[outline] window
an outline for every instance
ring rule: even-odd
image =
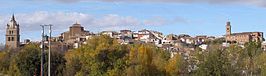
[[[10,41],[10,37],[8,37],[8,41]]]
[[[11,41],[14,41],[14,37],[12,37]]]

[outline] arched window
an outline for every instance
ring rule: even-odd
[[[8,39],[9,42],[11,40],[9,36]]]
[[[14,41],[14,37],[13,36],[11,40]]]

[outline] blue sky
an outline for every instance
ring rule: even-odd
[[[0,39],[1,37],[0,43],[4,43],[6,25],[10,19],[11,15],[14,13],[18,22],[19,22],[21,30],[21,41],[25,39],[38,40],[40,39],[41,29],[39,25],[44,24],[54,24],[54,29],[53,36],[57,36],[61,33],[68,30],[68,27],[75,23],[77,21],[83,25],[85,29],[93,32],[97,32],[105,30],[115,30],[128,29],[135,30],[148,29],[162,32],[165,35],[173,33],[174,34],[188,34],[193,36],[198,35],[207,35],[220,36],[225,33],[225,25],[226,21],[230,20],[232,24],[232,32],[248,32],[257,31],[266,32],[266,2],[263,0],[194,0],[45,0],[41,1],[35,0],[0,0]]]

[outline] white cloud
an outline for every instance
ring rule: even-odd
[[[70,13],[65,13],[61,12],[51,13],[43,11],[39,11],[41,12],[37,12],[26,14],[17,14],[16,17],[18,18],[17,21],[20,22],[21,28],[27,30],[36,30],[41,27],[38,25],[45,24],[53,24],[55,29],[65,29],[75,22],[75,21],[86,22],[86,23],[92,20],[94,18],[90,15],[81,13],[74,12]]]
[[[130,29],[134,29],[136,25],[137,26],[140,27],[141,23],[142,22],[133,17],[129,16],[121,16],[113,14],[105,15],[102,17],[96,17],[92,15],[83,13],[71,12],[65,13],[67,12],[54,12],[38,11],[40,12],[28,13],[23,13],[15,14],[16,19],[20,26],[21,35],[25,35],[22,37],[30,38],[36,40],[37,34],[38,36],[41,29],[40,25],[45,24],[51,24],[55,25],[53,27],[54,33],[60,34],[61,33],[67,31],[69,27],[77,21],[83,26],[85,27],[85,29],[90,31],[97,32],[105,30],[111,30]],[[0,31],[1,35],[0,38],[4,38],[6,25],[9,21],[11,17],[11,15],[0,15]],[[31,38],[31,37],[35,37],[36,38]]]
[[[98,32],[106,30],[119,31],[117,30],[126,29],[137,30],[146,27],[142,25],[166,25],[173,21],[174,20],[165,19],[161,17],[156,17],[144,20],[140,19],[130,16],[122,16],[114,14],[109,14],[101,16],[95,16],[90,14],[74,12],[55,12],[37,11],[39,12],[27,13],[21,13],[15,14],[16,19],[17,21],[20,25],[22,39],[27,38],[34,40],[38,40],[41,32],[41,28],[40,25],[45,24],[53,24],[53,30],[55,35],[58,35],[63,32],[68,31],[68,28],[77,21],[83,26],[84,26],[86,30],[92,31],[94,32]],[[1,35],[0,38],[4,38],[5,34],[5,32],[6,24],[10,21],[11,15],[0,15],[0,31]],[[4,41],[3,40],[1,41],[0,39],[0,43]],[[180,21],[175,21],[178,22]]]
[[[38,31],[41,29],[40,25],[43,24],[52,24],[54,25],[53,28],[55,31],[62,32],[67,31],[69,26],[70,26],[76,22],[77,21],[88,30],[96,31],[111,30],[130,29],[135,29],[142,28],[142,25],[165,25],[169,23],[170,21],[161,17],[157,17],[149,19],[143,20],[135,18],[131,16],[121,16],[114,14],[109,14],[101,16],[94,16],[89,14],[74,12],[55,12],[37,11],[39,12],[27,13],[23,13],[15,14],[17,22],[20,24],[21,31]],[[5,26],[10,19],[11,15],[6,15],[4,16],[0,16],[0,29],[3,30],[4,30],[6,26]]]
[[[240,4],[249,5],[264,6],[265,8],[266,4],[266,1],[264,0],[57,0],[55,1],[66,3],[71,3],[85,1],[89,2],[93,1],[108,2],[132,2],[137,3],[141,2],[150,3],[160,2],[161,3],[201,3],[216,4]]]

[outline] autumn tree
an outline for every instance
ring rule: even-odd
[[[128,76],[157,76],[155,75],[162,76],[167,75],[169,71],[169,73],[173,71],[179,70],[179,67],[176,65],[174,64],[177,63],[177,64],[181,63],[177,60],[176,62],[176,58],[172,59],[170,57],[170,53],[159,48],[152,44],[133,44],[135,45],[131,45],[129,55],[129,67],[128,67],[126,72]],[[168,70],[171,68],[175,68],[177,70]],[[167,66],[171,64],[173,66]],[[174,62],[174,63],[170,63],[170,62]],[[177,75],[178,73],[174,74]]]
[[[127,45],[119,44],[116,39],[113,39],[107,36],[102,35],[104,36],[97,36],[92,38],[87,41],[87,44],[83,45],[79,48],[68,51],[65,55],[66,61],[67,59],[66,66],[66,74],[71,76],[75,75],[80,76],[88,75],[93,76],[116,76],[120,75],[125,76],[125,75],[130,76],[139,76],[143,75],[145,76],[149,76],[160,75],[158,76],[166,75],[172,73],[171,75],[175,75],[179,74],[174,72],[180,72],[179,65],[180,67],[180,62],[182,57],[171,59],[170,56],[169,52],[163,50],[159,48],[152,44],[129,44]],[[173,70],[166,70],[171,68],[177,68]],[[170,65],[173,65],[166,68],[166,66],[172,64]]]
[[[99,36],[93,37],[93,38],[88,40],[87,44],[77,49],[75,49],[66,53],[65,57],[67,61],[66,66],[68,71],[75,71],[70,74],[71,75],[94,75],[92,76],[99,75],[115,75],[113,76],[119,75],[123,75],[123,71],[126,67],[127,53],[128,47],[127,49],[126,45],[121,45],[116,41],[118,40],[113,39],[108,36],[106,36],[102,35],[104,36]]]
[[[173,58],[169,59],[166,65],[165,66],[166,75],[170,76],[174,76],[181,75],[182,71],[188,70],[186,69],[182,69],[181,70],[182,66],[187,66],[183,64],[184,62],[182,56],[178,55],[175,55]]]
[[[11,65],[12,58],[15,58],[13,57],[17,54],[18,50],[19,49],[6,48],[1,51],[0,52],[0,73],[3,72],[1,73],[7,74],[9,70],[10,66],[12,66],[14,65]]]

